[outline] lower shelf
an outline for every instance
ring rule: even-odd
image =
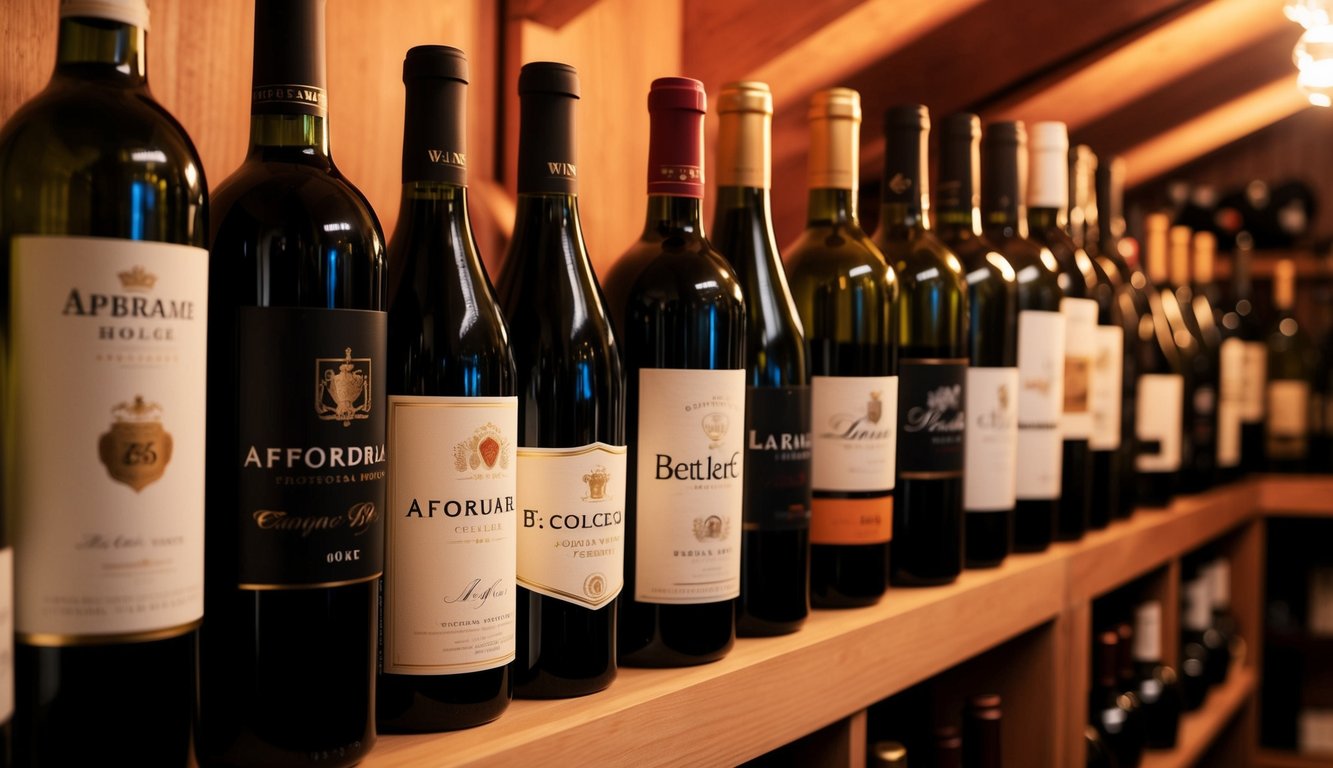
[[[1281,750],[1260,750],[1256,756],[1255,765],[1259,768],[1333,768],[1333,754],[1317,755],[1309,755]]]
[[[1186,768],[1193,765],[1213,743],[1217,736],[1233,719],[1255,690],[1257,675],[1251,667],[1238,666],[1232,669],[1225,683],[1211,691],[1201,708],[1182,717],[1176,749],[1146,752],[1140,768]]]

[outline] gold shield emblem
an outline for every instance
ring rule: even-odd
[[[872,423],[878,423],[883,414],[883,403],[881,399],[881,393],[873,390],[870,394],[870,399],[867,403],[866,413],[868,420]]]
[[[98,447],[99,457],[113,480],[127,485],[138,492],[162,477],[172,454],[173,440],[161,423],[161,405],[146,402],[141,395],[136,395],[132,403],[121,403],[112,408],[113,422],[108,432],[100,436]]]
[[[353,358],[349,346],[343,358],[316,358],[316,371],[315,410],[321,420],[341,421],[346,428],[353,420],[368,419],[371,408],[371,358]]]

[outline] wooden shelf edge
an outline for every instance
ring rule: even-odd
[[[1258,482],[1259,494],[1258,502],[1260,511],[1267,517],[1333,517],[1333,475],[1284,475],[1270,474],[1262,476]]]
[[[1273,749],[1259,749],[1255,757],[1255,765],[1259,768],[1333,768],[1333,754],[1309,755],[1289,751]]]
[[[1140,768],[1186,768],[1195,764],[1250,698],[1256,687],[1257,675],[1254,669],[1246,666],[1235,666],[1231,671],[1225,684],[1210,691],[1203,707],[1182,717],[1177,747],[1171,750],[1146,752]]]

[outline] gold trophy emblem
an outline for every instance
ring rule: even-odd
[[[583,498],[589,501],[601,501],[605,499],[608,482],[610,478],[610,473],[605,467],[598,465],[582,476],[582,480],[588,487],[588,495]]]
[[[111,409],[115,419],[109,431],[100,436],[98,447],[99,457],[113,480],[126,484],[138,492],[162,477],[172,455],[173,441],[171,435],[165,431],[160,421],[162,410],[161,405],[146,402],[142,395],[136,395],[132,403],[122,402]]]
[[[866,413],[868,420],[872,423],[878,423],[883,414],[883,403],[881,399],[881,393],[873,390],[870,394],[870,399],[867,403]]]
[[[316,358],[316,381],[315,404],[316,413],[321,420],[341,421],[346,428],[353,420],[368,419],[371,408],[370,358],[351,358],[351,347],[347,347],[343,358]]]
[[[729,429],[729,418],[725,414],[714,412],[704,416],[700,425],[710,441],[710,448],[717,448]]]

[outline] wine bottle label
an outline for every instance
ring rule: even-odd
[[[1266,447],[1269,458],[1288,459],[1299,459],[1305,456],[1309,431],[1309,412],[1310,390],[1309,383],[1301,380],[1275,379],[1267,383]]]
[[[1230,608],[1231,582],[1231,573],[1230,562],[1225,558],[1218,558],[1208,565],[1206,571],[1209,576],[1211,605],[1216,609],[1225,610]]]
[[[1132,650],[1134,661],[1153,663],[1161,661],[1162,621],[1161,603],[1155,600],[1142,603],[1136,608]]]
[[[518,583],[531,591],[594,609],[608,604],[622,591],[624,559],[625,490],[627,478],[627,448],[599,443],[573,448],[518,448]]]
[[[13,549],[7,547],[0,550],[0,723],[7,723],[13,714],[15,705],[13,640],[14,636],[13,593]]]
[[[200,248],[162,243],[78,237],[17,237],[11,245],[11,403],[13,448],[9,475],[17,592],[15,626],[22,642],[42,645],[147,640],[191,631],[202,616],[207,285],[208,253]]]
[[[1061,300],[1060,310],[1066,321],[1063,400],[1061,428],[1064,440],[1089,440],[1093,434],[1095,422],[1092,406],[1097,382],[1092,372],[1097,351],[1097,320],[1098,306],[1094,300],[1066,298]]]
[[[238,587],[244,589],[331,587],[374,579],[382,573],[386,475],[385,426],[385,380],[386,312],[284,307],[242,307],[237,312],[237,369],[233,380],[239,409],[236,465],[238,474]]]
[[[966,511],[1000,511],[1014,509],[1016,498],[1018,436],[1018,368],[992,368],[972,367],[967,369],[965,407],[968,422],[965,443],[964,505]]]
[[[1217,444],[1216,457],[1219,467],[1232,468],[1239,465],[1241,456],[1241,415],[1244,408],[1245,352],[1245,343],[1234,337],[1223,341],[1220,351],[1219,399],[1217,413]]]
[[[388,398],[389,518],[386,528],[387,567],[383,595],[383,672],[391,674],[424,675],[458,674],[500,667],[515,658],[516,481],[517,398],[513,397],[443,397],[393,396]]]
[[[1142,472],[1173,472],[1179,470],[1181,464],[1183,404],[1184,390],[1183,377],[1177,374],[1142,374],[1139,379],[1136,409],[1136,434],[1139,445],[1139,452],[1136,458],[1136,468]]]
[[[1244,342],[1244,354],[1242,390],[1241,399],[1242,405],[1241,418],[1243,423],[1256,424],[1263,420],[1265,411],[1265,399],[1267,375],[1267,348],[1263,342]]]
[[[1099,325],[1095,329],[1095,354],[1093,360],[1091,402],[1093,429],[1090,439],[1090,448],[1100,451],[1115,451],[1121,446],[1121,409],[1123,382],[1124,332],[1120,327]]]
[[[960,478],[963,470],[963,446],[966,423],[964,409],[967,359],[918,359],[901,359],[899,369],[899,398],[898,421],[900,446],[897,471],[899,478],[923,479]]]
[[[812,410],[812,476],[814,495],[812,502],[811,542],[815,544],[865,544],[884,543],[891,539],[896,460],[896,426],[899,378],[895,376],[866,377],[813,376],[811,382]]]
[[[739,596],[744,446],[745,370],[642,369],[639,373],[639,439],[636,464],[635,601],[670,604],[700,604],[732,599]]]
[[[796,530],[809,528],[811,513],[811,413],[810,388],[803,386],[751,387],[747,389],[744,513],[744,530]]]
[[[1200,574],[1182,585],[1184,608],[1181,618],[1182,626],[1187,630],[1195,632],[1202,632],[1208,629],[1212,616],[1209,579],[1205,573]]]
[[[1017,476],[1017,495],[1018,499],[1037,500],[1058,498],[1061,492],[1062,450],[1061,420],[1064,401],[1066,320],[1060,312],[1024,310],[1018,314],[1018,365],[1019,377],[1018,414],[1019,424]]]

